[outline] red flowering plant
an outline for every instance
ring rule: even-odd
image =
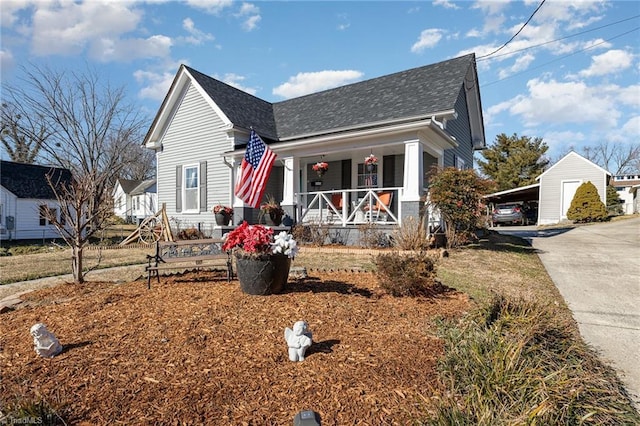
[[[296,242],[289,233],[283,231],[274,240],[273,229],[262,225],[250,225],[244,220],[241,225],[223,237],[225,241],[222,247],[223,250],[234,250],[238,256],[243,257],[253,257],[252,258],[268,256],[275,254],[282,253],[293,259],[298,250]]]
[[[323,173],[327,171],[329,167],[328,163],[323,161],[319,161],[321,162],[318,162],[312,166],[312,169],[317,172],[323,172]]]
[[[213,213],[216,214],[221,213],[229,216],[233,214],[233,208],[226,206],[221,205],[217,205],[213,207]]]
[[[372,154],[368,155],[370,156],[365,157],[364,163],[366,164],[364,165],[376,165],[378,164],[378,160],[376,156]]]

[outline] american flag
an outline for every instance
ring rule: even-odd
[[[246,203],[252,207],[257,208],[260,202],[266,186],[276,155],[262,140],[253,129],[249,141],[247,145],[245,155],[242,161],[240,178],[235,188],[235,194]]]

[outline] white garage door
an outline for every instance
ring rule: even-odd
[[[582,183],[579,179],[574,181],[562,181],[562,198],[561,215],[561,219],[567,219],[566,215],[571,203],[577,189]]]

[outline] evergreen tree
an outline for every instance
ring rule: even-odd
[[[605,205],[601,200],[596,188],[589,180],[578,187],[567,212],[567,218],[577,223],[583,223],[588,222],[603,221],[607,219],[607,211]]]
[[[622,209],[621,204],[623,201],[619,197],[618,193],[615,188],[615,187],[611,185],[607,185],[606,202],[606,206],[608,211],[615,214],[622,214]]]
[[[478,164],[481,172],[495,181],[499,190],[511,189],[535,183],[535,178],[543,173],[549,161],[545,156],[549,146],[540,138],[533,138],[526,136],[519,136],[515,133],[509,137],[503,133],[496,136],[494,144],[481,152],[484,161],[479,159]]]

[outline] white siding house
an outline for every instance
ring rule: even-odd
[[[42,213],[45,208],[60,213],[59,205],[52,190],[47,181],[46,175],[52,176],[52,181],[61,183],[70,182],[71,174],[69,170],[45,166],[18,163],[6,161],[1,161],[0,166],[0,240],[48,239],[61,238],[55,227],[45,219]]]
[[[144,180],[134,180],[118,179],[113,192],[114,208],[114,214],[120,217],[129,223],[134,223],[138,224],[148,217],[153,216],[158,211],[156,183],[156,179]]]
[[[611,174],[599,166],[574,152],[570,152],[537,178],[540,184],[539,193],[538,225],[555,224],[567,219],[566,214],[577,188],[583,183],[589,181],[595,185],[602,201],[606,204],[606,187]]]
[[[634,201],[635,191],[632,189],[640,184],[640,175],[618,175],[613,177],[611,184],[615,187],[619,198],[622,202],[621,206],[624,214],[632,214],[638,211]]]
[[[401,223],[403,217],[417,216],[428,183],[426,173],[431,165],[473,167],[473,151],[486,146],[475,57],[472,53],[458,58],[276,103],[267,102],[183,65],[179,69],[169,90],[145,138],[145,146],[155,151],[157,168],[157,203],[165,206],[171,222],[205,229],[217,227],[211,209],[216,205],[233,206],[235,225],[245,220],[255,224],[260,211],[244,204],[234,193],[234,187],[252,128],[278,156],[268,181],[265,195],[273,195],[294,222],[330,220],[332,224],[344,227],[361,223],[364,200],[384,191],[393,193],[392,201],[384,220],[391,224]],[[340,194],[345,209],[327,216],[333,196]],[[318,161],[328,162],[330,169],[322,176],[317,176],[311,167]],[[378,165],[369,172],[364,166],[364,157],[374,153],[379,159]]]

